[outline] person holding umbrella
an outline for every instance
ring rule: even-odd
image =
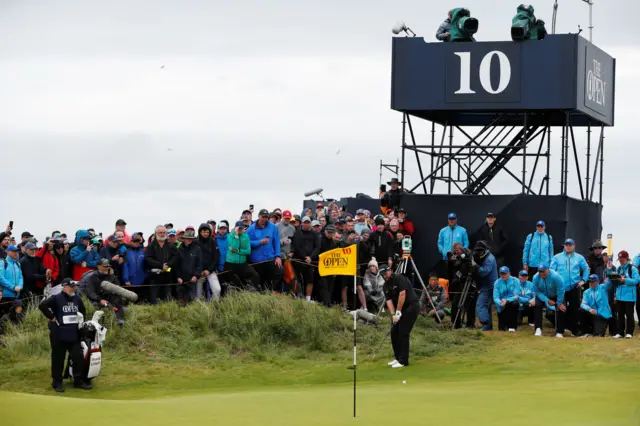
[[[387,308],[393,316],[393,325],[390,333],[395,359],[387,364],[395,369],[404,367],[409,365],[410,334],[419,314],[419,302],[411,284],[407,278],[401,274],[395,274],[388,265],[382,265],[379,270],[380,275],[384,277],[385,283],[382,289],[385,295]]]

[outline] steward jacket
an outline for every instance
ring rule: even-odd
[[[543,264],[549,265],[554,256],[553,243],[552,237],[545,232],[541,233],[535,232],[526,236],[523,254],[522,264],[536,268],[540,265]]]
[[[524,310],[532,299],[535,299],[535,293],[532,281],[528,281],[523,282],[519,281],[519,287],[518,294],[519,298],[520,310]]]
[[[546,304],[548,309],[555,310],[555,306],[548,305],[549,299],[556,299],[557,304],[564,304],[565,288],[563,279],[558,273],[550,269],[548,276],[544,279],[541,277],[539,271],[533,278],[533,285],[536,298],[540,300]]]
[[[604,284],[600,284],[593,288],[589,288],[584,292],[580,306],[582,310],[589,311],[593,308],[596,312],[596,315],[609,320],[612,316],[611,308],[610,308],[608,295],[611,285],[611,281],[607,280]]]
[[[564,282],[566,292],[570,291],[577,287],[577,285],[581,280],[586,284],[588,280],[590,269],[583,256],[575,252],[570,255],[563,251],[563,252],[556,255],[553,259],[550,266],[550,270],[556,271],[562,278]]]
[[[615,280],[608,279],[615,288],[615,297],[617,301],[630,302],[636,302],[637,298],[637,287],[640,280],[640,276],[636,267],[631,264],[628,260],[625,265],[621,265],[616,268],[607,271],[607,276],[610,273],[614,273],[625,277],[625,281]]]
[[[500,305],[503,299],[507,301],[507,303],[517,302],[519,299],[520,281],[511,275],[507,280],[500,278],[494,282],[493,295],[493,300],[497,308],[497,312],[501,312],[505,309]]]
[[[447,255],[452,249],[453,244],[457,242],[461,243],[464,248],[469,248],[469,241],[466,229],[456,224],[454,227],[446,226],[440,230],[438,238],[438,248],[443,260],[447,260]]]

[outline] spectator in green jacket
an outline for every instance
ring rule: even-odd
[[[234,232],[229,233],[227,238],[228,246],[226,256],[225,271],[231,275],[230,279],[237,288],[245,288],[245,282],[249,280],[253,289],[259,289],[260,279],[256,271],[247,262],[247,258],[251,253],[251,243],[249,238],[245,233],[246,228],[243,221],[236,221]]]

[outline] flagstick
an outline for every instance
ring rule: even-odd
[[[354,376],[354,402],[353,413],[354,419],[356,416],[356,351],[356,327],[357,309],[355,309],[353,314],[354,322],[354,356],[353,360],[354,364],[353,366]],[[354,307],[357,307],[356,303],[357,297],[356,279],[358,278],[354,274]]]

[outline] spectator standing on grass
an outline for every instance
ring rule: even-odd
[[[73,264],[72,277],[74,281],[79,281],[86,272],[96,269],[100,256],[95,247],[91,243],[90,233],[86,230],[78,230],[76,233],[76,245],[70,250],[70,259]]]
[[[212,237],[212,226],[204,223],[200,225],[198,232],[198,238],[197,242],[200,248],[202,255],[202,271],[198,280],[197,289],[197,298],[201,298],[204,294],[206,300],[214,299],[219,300],[221,292],[221,286],[216,272],[219,264],[219,253],[217,245],[217,239]]]
[[[610,318],[612,318],[611,308],[609,304],[609,287],[611,287],[611,281],[607,279],[604,284],[600,284],[600,277],[596,274],[589,275],[589,287],[584,293],[582,298],[580,314],[581,314],[581,319],[580,323],[582,327],[583,336],[605,337],[606,328]]]
[[[251,241],[245,232],[245,226],[243,221],[239,221],[235,223],[234,233],[228,233],[227,242],[228,251],[226,255],[225,271],[232,275],[228,279],[232,280],[237,288],[244,289],[245,287],[244,282],[249,280],[254,290],[260,289],[260,277],[250,264],[246,261],[251,252]]]
[[[254,264],[253,267],[260,277],[261,283],[266,283],[268,291],[273,291],[275,287],[279,288],[283,275],[280,244],[280,239],[278,229],[275,225],[269,222],[269,213],[265,208],[259,211],[259,217],[255,224],[250,226],[246,232],[251,241],[251,250],[250,261]]]
[[[315,267],[311,264],[314,262],[317,264],[320,247],[320,242],[318,234],[311,228],[311,217],[305,216],[302,220],[302,226],[297,230],[293,240],[293,246],[292,250],[295,261],[293,265],[297,277],[302,276],[305,284],[305,295],[306,301],[311,301],[313,291],[315,276]]]
[[[499,325],[498,328],[501,331],[515,332],[517,327],[517,322],[519,307],[519,295],[520,285],[518,279],[510,275],[510,271],[508,267],[502,266],[499,271],[500,278],[494,282],[493,296],[493,300],[497,307]]]
[[[11,237],[10,233],[9,233],[4,232],[0,233],[0,259],[2,259],[6,258],[7,254],[7,249],[10,245]]]
[[[61,267],[60,258],[56,251],[57,250],[61,251],[61,255],[64,248],[62,243],[51,237],[36,253],[36,257],[44,268],[51,271],[51,279],[53,286],[60,281]]]
[[[156,227],[153,240],[149,244],[146,250],[144,259],[145,265],[145,270],[149,275],[149,284],[147,296],[149,303],[156,305],[159,300],[165,300],[170,296],[171,292],[170,284],[174,284],[174,274],[172,268],[175,267],[177,260],[177,249],[175,245],[167,240],[167,231],[165,227],[160,225]]]
[[[556,332],[556,338],[563,338],[564,328],[564,319],[566,310],[565,301],[565,285],[563,279],[557,272],[550,270],[547,264],[538,265],[537,272],[532,281],[536,296],[535,315],[535,336],[542,336],[543,309],[546,307],[547,311],[547,318],[555,326]]]
[[[637,288],[640,278],[637,268],[630,263],[628,252],[624,250],[619,252],[618,259],[620,265],[616,268],[609,262],[607,274],[615,289],[615,294],[617,317],[617,333],[613,338],[632,338],[634,333],[635,326],[634,315],[634,307],[637,297]],[[609,274],[615,274],[613,277]]]
[[[500,222],[496,220],[496,217],[492,212],[487,213],[485,222],[478,233],[478,240],[486,241],[490,248],[491,252],[495,257],[498,266],[504,266],[504,259],[508,242],[508,237]]]
[[[227,220],[222,220],[218,226],[216,236],[217,244],[219,252],[218,271],[220,273],[224,271],[224,267],[226,259],[228,248],[228,243],[227,241],[229,228],[229,224]],[[220,279],[220,278],[224,276],[219,276],[220,281],[225,281],[224,278]]]
[[[590,274],[596,274],[599,278],[599,283],[605,283],[607,280],[606,272],[608,267],[609,257],[605,246],[600,239],[594,240],[590,248],[590,254],[586,257],[586,261],[590,269]],[[617,319],[614,311],[608,322],[609,331],[611,336],[615,336],[617,334]],[[615,304],[615,290],[612,286],[608,286],[609,305],[613,311]],[[634,262],[634,266],[638,266]],[[582,290],[586,290],[584,286]]]
[[[375,221],[376,227],[375,231],[370,235],[369,240],[371,241],[373,257],[378,261],[379,265],[386,264],[391,268],[393,264],[394,248],[395,242],[391,234],[385,228],[384,218],[378,217]]]
[[[316,294],[316,299],[328,307],[332,305],[333,294],[335,283],[335,276],[325,276],[323,277],[319,277]],[[327,225],[324,230],[323,234],[320,239],[320,245],[319,254],[325,253],[339,247],[336,238],[337,232],[336,234],[334,225]]]
[[[451,212],[448,216],[448,225],[440,230],[438,238],[438,250],[443,260],[441,268],[445,274],[447,272],[448,254],[452,249],[454,243],[458,242],[462,244],[463,248],[468,249],[469,247],[469,241],[466,229],[458,225],[456,213]],[[452,277],[448,277],[449,280]]]
[[[183,302],[190,302],[198,298],[198,277],[200,277],[203,270],[202,261],[202,253],[199,245],[194,241],[198,238],[193,230],[187,230],[183,236],[184,242],[177,251],[176,273],[178,286],[177,287],[177,298]],[[202,282],[200,282],[200,298],[202,295]]]
[[[520,285],[518,294],[519,296],[518,303],[519,301],[519,306],[518,325],[522,325],[524,317],[526,316],[528,320],[528,324],[533,327],[535,325],[534,321],[535,293],[532,282],[528,280],[529,276],[528,271],[524,270],[521,270],[518,277]]]
[[[24,286],[24,282],[21,268],[18,262],[18,256],[19,248],[15,245],[9,245],[6,250],[7,256],[6,258],[0,261],[0,285],[2,289],[2,296],[0,306],[0,316],[10,310],[10,302],[21,296]]]
[[[564,283],[566,307],[565,323],[574,336],[579,336],[581,333],[579,325],[578,311],[583,287],[587,281],[589,276],[589,268],[584,257],[575,251],[575,244],[574,240],[569,238],[564,241],[564,251],[556,255],[551,262],[550,269],[558,273],[562,278]]]
[[[144,285],[147,276],[144,263],[145,253],[143,246],[143,238],[139,235],[132,235],[131,242],[129,248],[126,252],[124,258],[125,258],[123,266],[122,279],[126,287],[132,287],[128,289],[134,291],[141,299],[145,296],[142,291],[143,289],[137,286]]]
[[[554,256],[553,240],[551,236],[546,233],[546,225],[544,221],[538,221],[536,224],[536,232],[528,235],[525,240],[523,255],[523,269],[529,271],[529,276],[532,277],[537,273],[537,265],[543,264],[548,265],[550,264]]]
[[[287,258],[291,256],[292,248],[292,244],[293,238],[296,233],[296,229],[290,224],[292,218],[292,214],[289,210],[285,210],[282,214],[282,220],[276,225],[278,230],[280,242],[281,250],[281,254],[282,258]]]
[[[121,240],[120,241],[117,233],[115,233],[108,237],[105,246],[99,249],[101,259],[108,259],[112,266],[114,275],[121,281],[123,276],[122,272],[125,259],[126,251],[127,251],[125,246],[119,244]]]
[[[27,300],[27,305],[31,304],[29,299],[38,296],[42,296],[45,285],[45,281],[50,281],[52,276],[52,271],[43,267],[42,263],[36,256],[37,246],[30,242],[24,245],[25,255],[19,260],[23,276],[24,286],[21,297]]]
[[[125,244],[129,244],[130,242],[131,236],[126,232],[126,228],[127,224],[123,219],[118,219],[115,224],[115,229],[113,235],[118,231],[122,232],[122,239]],[[107,240],[105,241],[105,245],[107,245],[109,240],[107,236]]]

